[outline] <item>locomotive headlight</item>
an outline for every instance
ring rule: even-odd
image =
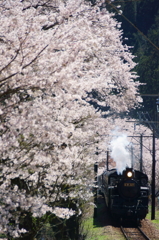
[[[126,179],[131,179],[135,177],[135,173],[133,169],[131,168],[127,168],[127,169],[123,171],[123,177]]]
[[[131,173],[133,172],[129,171],[127,173],[127,177],[130,178],[131,178],[133,174]]]

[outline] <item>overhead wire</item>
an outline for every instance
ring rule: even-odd
[[[106,4],[107,3],[120,15],[135,28],[148,42],[154,47],[158,50],[159,50],[159,47],[156,46],[143,32],[139,30],[140,29],[128,19],[125,15],[120,12],[120,10],[118,10],[118,8],[113,4],[112,3],[110,0],[105,0]],[[143,0],[128,0],[126,1],[118,1],[114,3],[118,3],[123,2],[125,3],[130,2],[141,1]]]
[[[115,3],[119,3],[123,2],[121,3],[134,2],[138,2],[141,1],[139,2],[144,1],[146,0],[128,0],[126,1],[122,0],[124,1],[118,0],[120,1],[115,1]]]

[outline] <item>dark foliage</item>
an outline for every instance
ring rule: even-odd
[[[150,115],[153,120],[157,120],[156,105],[157,94],[159,94],[159,37],[159,0],[133,1],[120,1],[116,0],[109,4],[109,10],[115,12],[115,18],[122,23],[121,27],[123,31],[123,44],[127,43],[126,44],[133,47],[131,51],[136,56],[135,60],[138,64],[135,69],[139,76],[138,80],[142,83],[146,84],[140,87],[140,93],[147,95],[156,95],[154,96],[143,96],[143,105],[141,110],[149,112]],[[116,6],[120,4],[121,6],[120,8],[124,14],[118,15]],[[129,40],[124,40],[126,37]]]

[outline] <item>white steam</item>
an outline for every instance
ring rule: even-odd
[[[113,138],[110,144],[111,152],[111,156],[116,163],[116,167],[117,171],[118,174],[122,173],[125,168],[126,170],[126,167],[131,167],[131,157],[129,152],[127,148],[129,144],[129,140],[128,142],[127,137],[125,134],[121,134],[116,136]]]

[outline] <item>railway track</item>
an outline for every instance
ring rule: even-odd
[[[122,232],[125,237],[126,240],[151,240],[141,229],[140,227],[132,227],[134,228],[120,226]]]

